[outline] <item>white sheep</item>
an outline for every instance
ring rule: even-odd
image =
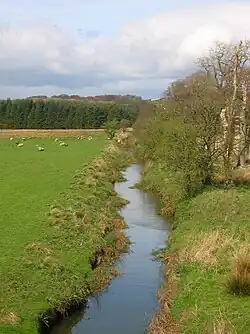
[[[23,147],[23,143],[19,143],[18,142],[17,147]]]
[[[15,138],[11,137],[10,140],[13,140]]]
[[[40,146],[38,146],[38,150],[40,151],[44,151],[44,148]]]
[[[58,145],[63,146],[67,146],[69,145],[64,142],[62,142]]]

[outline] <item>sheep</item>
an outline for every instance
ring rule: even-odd
[[[44,148],[40,146],[38,146],[38,150],[40,151],[44,151]]]
[[[90,136],[89,135],[88,140],[92,140],[92,136]]]
[[[67,146],[69,145],[64,142],[62,142],[58,145],[63,146]]]
[[[23,143],[17,143],[17,147],[23,147]]]
[[[13,140],[15,138],[11,137],[10,140]]]

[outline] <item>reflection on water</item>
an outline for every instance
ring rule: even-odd
[[[116,191],[120,196],[129,200],[129,204],[124,207],[121,212],[129,227],[127,234],[132,242],[130,254],[121,255],[121,261],[118,261],[117,268],[123,275],[118,277],[113,280],[111,285],[97,298],[89,298],[88,303],[88,309],[80,311],[64,321],[52,330],[51,334],[140,334],[144,333],[153,314],[157,308],[157,292],[161,283],[161,266],[159,262],[152,260],[151,255],[152,250],[164,247],[167,236],[167,225],[163,218],[156,214],[156,207],[154,202],[150,196],[137,189],[129,188],[140,180],[140,167],[136,164],[127,169],[124,175],[128,181],[116,184]]]

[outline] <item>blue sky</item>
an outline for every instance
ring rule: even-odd
[[[177,1],[161,0],[122,0],[118,1],[112,0],[75,0],[71,1],[63,0],[45,0],[37,2],[33,0],[9,0],[11,1],[0,0],[2,17],[6,18],[6,20],[14,24],[24,20],[41,19],[49,20],[60,26],[66,27],[72,31],[76,32],[79,28],[86,31],[97,31],[106,35],[115,35],[118,29],[128,22],[134,20],[146,18],[164,12],[168,12],[178,9],[187,7],[202,2],[197,0],[181,0]]]
[[[181,0],[170,1],[166,0],[126,0],[122,1],[108,0],[45,0],[41,1],[23,0],[0,0],[1,11],[0,26],[0,91],[3,96],[19,97],[35,94],[55,94],[63,92],[82,95],[112,93],[134,93],[149,97],[159,96],[171,81],[187,74],[194,69],[194,60],[208,49],[216,39],[228,41],[232,38],[250,38],[250,1],[215,1]]]

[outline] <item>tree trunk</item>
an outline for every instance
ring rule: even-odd
[[[233,78],[233,92],[230,104],[229,105],[226,109],[225,114],[226,124],[227,122],[226,130],[224,150],[224,162],[225,174],[228,182],[231,178],[231,172],[233,161],[232,162],[235,139],[235,124],[236,108],[235,103],[237,98],[238,88],[238,80],[239,60],[239,56],[242,45],[242,41],[240,41],[236,50],[235,55],[234,69]]]
[[[240,139],[240,150],[239,154],[240,162],[240,166],[245,166],[246,162],[246,146],[248,137],[247,134],[247,86],[245,78],[242,83],[242,84],[243,103],[240,115],[240,127],[239,131]]]

